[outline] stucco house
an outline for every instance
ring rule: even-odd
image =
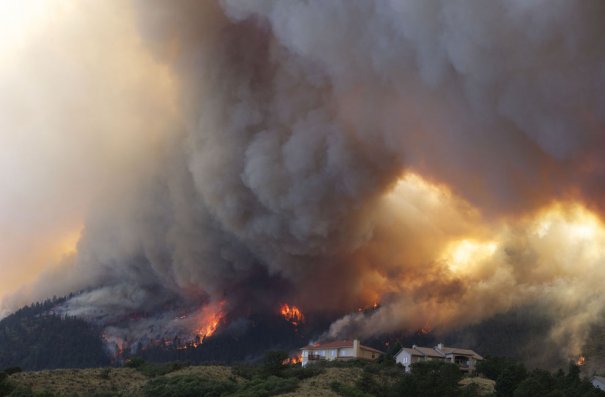
[[[401,363],[407,372],[410,372],[412,364],[421,361],[442,361],[451,362],[458,365],[462,371],[470,373],[474,372],[477,362],[484,358],[472,350],[453,347],[447,347],[440,343],[436,346],[432,348],[425,347],[421,347],[414,345],[410,348],[403,348],[396,354],[395,359],[397,363]]]
[[[599,376],[593,376],[591,379],[591,383],[592,383],[594,387],[598,388],[601,390],[605,391],[605,377]]]
[[[341,340],[323,343],[314,343],[301,348],[302,365],[303,367],[310,363],[322,360],[350,360],[354,359],[375,360],[384,354],[382,351],[366,346],[360,344],[359,340],[355,339],[353,340]]]

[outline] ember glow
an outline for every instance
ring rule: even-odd
[[[294,365],[301,364],[302,362],[302,354],[299,353],[299,354],[291,356],[288,359],[284,360],[282,364],[285,365]]]
[[[418,330],[418,333],[422,335],[427,335],[431,333],[432,329],[428,320],[423,327]]]
[[[280,315],[295,326],[316,313],[328,313],[335,318],[325,335],[334,338],[365,337],[392,332],[447,332],[534,304],[549,318],[548,339],[561,345],[561,357],[577,357],[590,327],[605,318],[605,188],[605,113],[605,46],[600,2],[560,2],[545,8],[540,2],[457,3],[448,1],[364,2],[310,0],[305,2],[215,0],[175,2],[131,0],[72,5],[56,0],[53,16],[8,33],[19,43],[3,51],[0,72],[0,162],[0,231],[4,245],[0,256],[2,291],[26,285],[3,301],[7,310],[49,296],[78,291],[60,310],[101,325],[108,335],[128,341],[172,340],[176,335],[197,346],[208,336],[219,334],[226,319],[248,316],[256,311],[275,315],[279,302],[297,302],[279,308]],[[51,245],[72,252],[64,258],[28,256]],[[25,21],[26,7],[17,6],[15,21]]]
[[[125,342],[122,338],[116,336],[110,335],[104,332],[102,335],[102,337],[109,352],[113,363],[116,363],[122,360],[124,356],[124,354],[127,349]]]
[[[292,325],[297,326],[304,322],[304,316],[302,312],[298,307],[293,305],[291,306],[287,304],[282,304],[280,308],[280,312],[283,318],[287,321],[291,323]]]
[[[226,302],[222,301],[217,304],[205,306],[199,314],[196,321],[199,325],[196,331],[196,337],[193,346],[197,347],[202,344],[205,338],[212,336],[216,331],[224,317],[223,308]]]
[[[357,310],[357,312],[364,312],[376,310],[380,307],[380,304],[376,302],[370,305],[367,305],[363,307],[359,307]]]

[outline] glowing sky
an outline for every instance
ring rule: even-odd
[[[74,251],[87,211],[95,197],[101,197],[107,180],[127,177],[124,173],[140,161],[168,129],[164,123],[174,112],[174,85],[167,69],[159,65],[143,48],[139,40],[129,2],[88,2],[23,0],[25,1],[0,1],[0,298],[35,278],[40,271],[56,263]]]

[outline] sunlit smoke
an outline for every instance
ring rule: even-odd
[[[414,212],[423,213],[426,229],[416,222],[409,224],[409,216],[390,220],[388,227],[405,229],[416,227],[415,234],[429,246],[424,252],[417,246],[414,255],[368,251],[366,260],[386,262],[383,258],[393,257],[400,261],[398,268],[390,269],[389,277],[382,278],[376,289],[383,292],[382,307],[375,313],[351,314],[334,323],[329,331],[332,337],[355,334],[369,336],[375,334],[375,329],[392,332],[401,329],[414,330],[419,328],[424,335],[434,328],[445,330],[468,325],[527,302],[542,302],[550,309],[557,322],[549,336],[570,349],[564,353],[579,354],[590,323],[599,319],[605,309],[605,301],[596,290],[603,291],[594,278],[604,274],[601,266],[605,261],[605,227],[596,214],[577,202],[554,202],[533,213],[514,219],[487,219],[478,215],[478,211],[449,192],[435,196],[439,188],[413,175],[403,177],[393,190],[384,197],[389,214],[410,210],[410,203],[415,203]],[[407,244],[401,240],[400,249],[405,251]],[[464,219],[465,224],[457,223],[457,219]],[[414,198],[418,194],[427,200]],[[452,227],[451,233],[442,232]]]
[[[66,235],[84,226],[75,254],[11,300],[15,303],[49,294],[80,291],[60,309],[104,326],[108,342],[118,345],[173,339],[176,333],[195,344],[220,331],[221,318],[257,310],[274,313],[279,302],[296,302],[308,318],[320,311],[342,315],[327,331],[326,337],[363,336],[399,331],[439,333],[477,323],[497,314],[536,302],[554,321],[548,337],[561,343],[565,357],[577,356],[591,324],[603,317],[605,257],[603,135],[605,41],[601,2],[497,2],[465,4],[445,0],[417,1],[181,1],[143,0],[106,6],[74,6],[54,41],[40,32],[30,50],[2,64],[0,78],[7,83],[2,132],[28,122],[2,146],[13,147],[25,136],[24,156],[1,156],[8,159],[47,158],[53,174],[71,176],[48,186],[45,171],[6,180],[32,181],[11,197],[9,207],[22,206],[0,228],[26,224],[20,236],[44,223],[44,236]],[[41,223],[22,215],[43,207],[54,209]],[[304,319],[297,307],[287,306],[286,319],[297,324]],[[29,99],[11,93],[27,94],[28,81],[40,89]],[[22,104],[28,111],[14,112],[13,102]],[[58,215],[70,226],[55,228]],[[51,47],[50,42],[65,42],[65,49]],[[61,137],[42,140],[50,130]]]

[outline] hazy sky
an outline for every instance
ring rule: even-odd
[[[0,298],[30,281],[41,271],[73,252],[92,200],[102,194],[107,180],[114,180],[136,164],[158,141],[168,129],[162,123],[174,113],[174,85],[168,70],[157,63],[140,44],[129,1],[114,1],[6,0],[0,4]]]

